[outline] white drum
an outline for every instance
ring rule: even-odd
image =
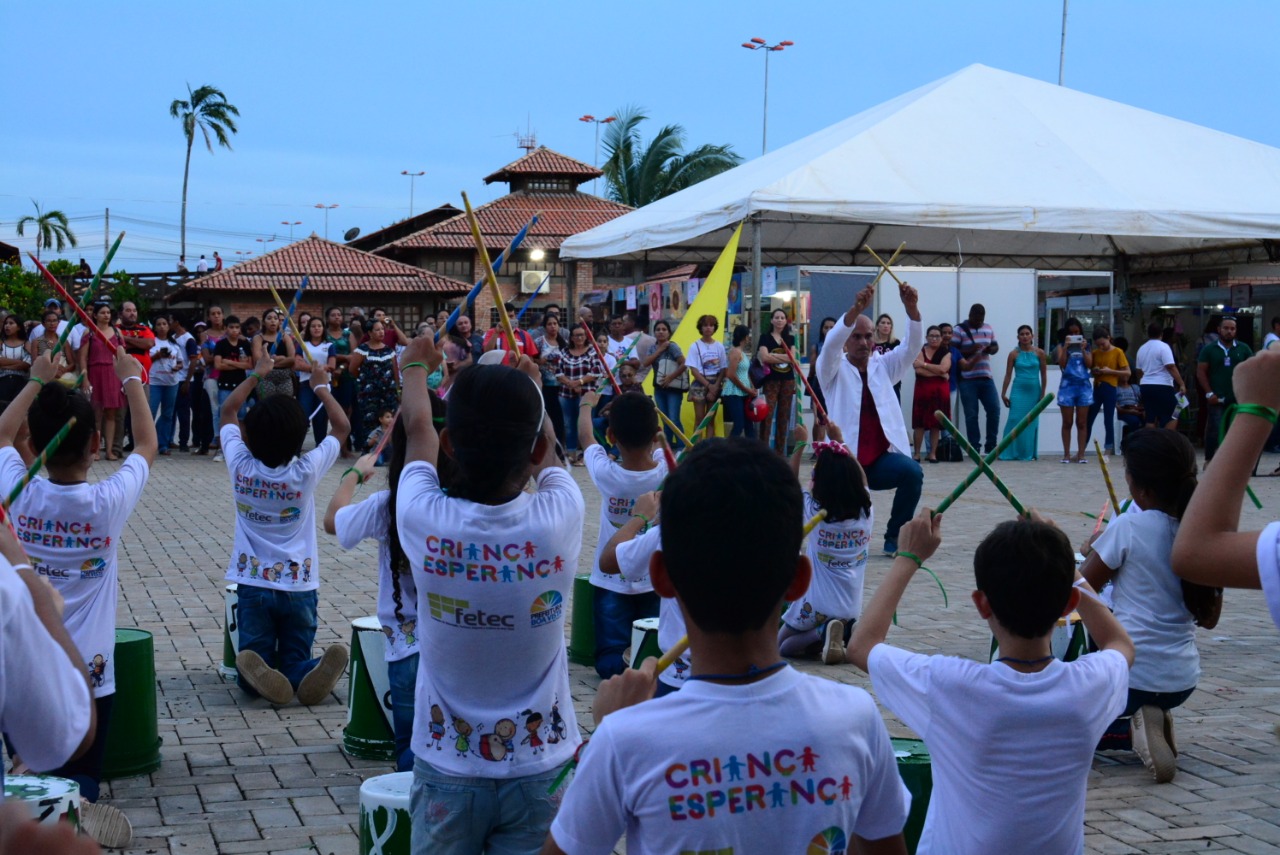
[[[223,661],[218,670],[224,678],[233,680],[237,678],[238,674],[235,663],[240,648],[238,617],[238,585],[233,583],[226,585],[224,593],[224,642]]]
[[[645,659],[652,657],[657,658],[661,656],[661,651],[658,640],[659,618],[642,618],[634,621],[631,639],[631,667],[638,668]]]
[[[407,855],[410,851],[410,791],[413,779],[413,772],[406,772],[383,775],[365,780],[360,789],[360,816],[359,820],[360,838],[360,855]]]
[[[6,802],[18,802],[27,806],[34,820],[41,823],[67,822],[78,829],[80,824],[79,813],[81,800],[78,782],[60,777],[29,775],[7,775],[4,780],[4,797]]]

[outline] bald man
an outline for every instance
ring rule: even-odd
[[[889,556],[897,552],[897,531],[914,516],[921,493],[923,474],[920,466],[909,454],[910,443],[900,403],[892,388],[906,376],[924,341],[917,290],[904,283],[898,287],[908,318],[907,341],[888,353],[876,353],[873,346],[874,326],[870,318],[862,314],[872,303],[875,289],[870,284],[859,292],[853,306],[829,332],[817,361],[817,371],[831,420],[842,428],[846,444],[864,469],[870,490],[896,490],[883,548]]]

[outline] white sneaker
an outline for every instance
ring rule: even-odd
[[[215,454],[213,458],[212,457],[213,462],[221,462],[225,459],[220,449]]]
[[[831,619],[826,623],[822,658],[824,663],[830,665],[846,663],[846,656],[843,638],[845,625],[843,621],[838,619]]]
[[[1157,707],[1148,705],[1136,711],[1131,718],[1131,737],[1133,748],[1157,783],[1166,783],[1173,779],[1177,771],[1175,759],[1176,755],[1166,736],[1166,712]]]
[[[80,814],[80,830],[106,849],[121,849],[127,847],[132,839],[132,826],[126,815],[119,809],[101,802],[94,803],[82,799]]]

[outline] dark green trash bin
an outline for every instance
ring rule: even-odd
[[[904,834],[908,852],[914,854],[922,833],[932,790],[932,780],[931,757],[923,741],[914,739],[891,739],[892,745],[897,757],[898,771],[912,798],[909,815],[904,830]]]

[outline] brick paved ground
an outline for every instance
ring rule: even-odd
[[[355,853],[359,787],[363,779],[390,771],[389,765],[351,759],[339,750],[347,691],[345,678],[328,704],[274,709],[263,700],[249,700],[215,672],[222,655],[223,571],[232,530],[226,467],[207,458],[177,456],[160,460],[122,544],[119,626],[138,626],[154,633],[164,765],[151,776],[111,781],[105,795],[133,819],[135,853],[263,852]],[[1096,757],[1086,816],[1088,851],[1105,853],[1280,852],[1280,747],[1273,729],[1280,720],[1280,639],[1257,592],[1228,592],[1222,622],[1216,630],[1198,634],[1205,676],[1198,690],[1176,715],[1181,769],[1173,783],[1155,786],[1132,754]],[[890,640],[915,650],[985,658],[990,637],[968,603],[972,551],[985,531],[1011,512],[993,489],[983,480],[947,515],[945,549],[929,563],[946,583],[952,605],[944,609],[938,589],[922,574],[908,591]],[[1104,494],[1097,466],[1064,466],[1050,460],[998,467],[1018,496],[1054,515],[1076,542],[1092,527],[1080,510],[1097,511]],[[318,643],[350,640],[351,619],[373,614],[376,582],[373,545],[346,554],[323,532],[319,540],[325,556]],[[926,466],[925,500],[933,505],[969,471],[959,463]],[[1280,511],[1280,480],[1255,479],[1254,485],[1267,510],[1245,509],[1243,526],[1258,528]],[[574,666],[575,706],[584,725],[597,679],[587,668]],[[589,525],[582,555],[592,555],[596,499],[583,470],[573,470],[587,496]],[[805,670],[866,687],[868,682],[851,667],[803,666]],[[321,511],[336,487],[337,468],[326,477],[318,496]],[[877,586],[889,562],[877,557],[869,569],[868,590]],[[890,496],[876,494],[876,512],[883,528]],[[886,713],[893,735],[909,735],[905,728]],[[1029,757],[1028,762],[1051,763],[1051,757]]]

